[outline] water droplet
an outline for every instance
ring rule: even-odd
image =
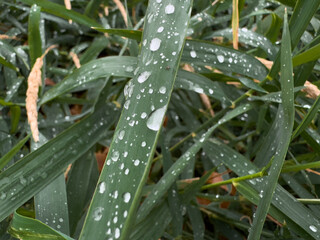
[[[106,188],[106,184],[104,181],[100,183],[98,187],[99,191],[99,193],[103,194],[105,192]]]
[[[144,119],[147,117],[147,113],[143,112],[141,115],[141,118]]]
[[[59,222],[63,223],[62,222],[64,221],[63,218],[59,218]]]
[[[124,138],[125,132],[126,131],[122,130],[120,131],[118,136],[119,140],[122,140]]]
[[[158,28],[157,32],[160,33],[164,30],[164,26],[163,28],[162,26]]]
[[[174,13],[175,9],[174,5],[170,4],[165,7],[165,12],[166,14],[170,14]]]
[[[115,230],[115,237],[117,240],[120,236],[120,230],[121,229],[117,228]]]
[[[223,63],[224,61],[224,56],[220,55],[218,55],[217,58],[220,63]]]
[[[128,214],[128,213],[127,209],[125,212],[124,210],[123,217],[126,218]]]
[[[102,217],[102,213],[104,210],[104,208],[102,207],[97,207],[94,212],[93,215],[94,222],[95,221],[100,221]]]
[[[145,147],[146,146],[146,142],[144,140],[141,144],[142,147]]]
[[[123,194],[124,202],[127,203],[129,202],[131,198],[131,194],[128,192],[127,192]]]
[[[120,155],[118,151],[114,151],[116,152],[113,152],[111,159],[114,161],[117,161],[119,159],[119,155]]]
[[[309,228],[311,231],[316,232],[319,230],[313,225],[310,225]]]
[[[191,51],[190,54],[190,55],[192,58],[196,58],[197,55],[195,51]]]
[[[6,197],[6,193],[2,192],[0,195],[0,200],[4,200]]]
[[[150,46],[150,50],[153,51],[157,51],[159,49],[161,44],[161,40],[159,38],[155,38],[151,40]]]
[[[163,117],[164,117],[166,109],[166,107],[162,107],[154,111],[150,116],[147,121],[147,126],[150,130],[157,131],[160,129]]]
[[[160,87],[159,91],[161,94],[165,94],[166,92],[166,87],[162,86],[163,87]]]
[[[137,166],[140,164],[140,159],[139,161],[138,159],[134,161],[134,165]]]
[[[138,82],[141,83],[145,82],[150,76],[151,74],[151,72],[146,71],[142,73],[141,73],[138,78]]]

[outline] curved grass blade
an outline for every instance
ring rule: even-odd
[[[137,221],[140,221],[145,218],[148,214],[156,205],[161,199],[161,198],[168,190],[177,179],[178,177],[184,170],[188,165],[189,160],[201,149],[203,145],[206,141],[219,126],[230,120],[235,117],[240,115],[252,109],[254,105],[244,104],[227,113],[227,114],[218,121],[218,123],[211,127],[207,132],[203,134],[199,140],[198,140],[177,160],[163,176],[157,184],[152,190],[139,209],[137,217]]]
[[[95,111],[89,116],[78,122],[44,145],[22,159],[0,174],[0,221],[6,217],[25,202],[39,192],[53,180],[60,175],[65,168],[81,156],[93,146],[103,135],[105,130],[109,128],[113,124],[115,120],[114,116],[116,113],[114,106],[106,105],[105,102],[108,90],[104,89],[96,105]]]
[[[268,175],[266,179],[266,183],[261,191],[262,197],[259,202],[253,221],[252,227],[247,240],[255,240],[260,238],[261,233],[267,213],[271,203],[274,191],[275,191],[280,174],[290,142],[294,121],[294,94],[293,90],[294,86],[293,79],[292,58],[291,53],[291,40],[287,20],[287,15],[285,12],[283,34],[281,50],[281,80],[280,80],[282,88],[282,105],[279,106],[278,113],[282,115],[282,120],[279,121],[280,127],[279,145],[275,153],[273,161]]]
[[[141,41],[142,36],[142,32],[138,30],[121,29],[117,29],[113,28],[107,29],[99,27],[91,27],[94,29],[100,32],[106,33],[113,34],[128,38],[135,40],[139,42]]]
[[[294,67],[308,62],[314,61],[320,58],[320,44],[316,44],[318,45],[312,47],[304,52],[297,55],[293,57],[292,62],[293,60],[293,65]]]
[[[26,240],[41,240],[45,239],[66,240],[73,240],[73,239],[66,235],[51,228],[40,221],[35,219],[29,218],[21,215],[15,212],[10,226],[8,230],[11,235],[16,238]]]
[[[88,17],[75,11],[66,9],[65,6],[46,0],[19,0],[19,1],[29,5],[31,5],[35,4],[41,7],[42,11],[52,14],[56,16],[61,17],[67,20],[71,19],[72,20],[77,23],[82,24],[89,27],[101,27],[101,25],[95,21]]]
[[[290,219],[294,223],[299,226],[310,236],[315,239],[319,238],[320,223],[319,218],[315,216],[311,210],[300,203],[294,197],[278,184],[274,193],[272,201],[272,205],[282,213],[285,217]],[[223,163],[231,170],[240,177],[259,172],[260,171],[256,166],[256,165],[242,155],[225,144],[213,139],[211,139],[205,143],[204,148],[205,152],[216,166]],[[261,194],[261,190],[266,180],[258,177],[257,179],[253,179],[248,182],[238,182],[236,186],[244,184],[250,186],[258,195]],[[256,203],[253,198],[248,198],[251,202]],[[294,227],[292,231],[297,231]],[[264,192],[262,196],[265,196]],[[261,196],[259,196],[260,200]],[[316,229],[316,231],[312,230]]]
[[[5,155],[1,157],[0,162],[0,170],[4,168],[10,161],[18,152],[25,144],[29,139],[31,135],[29,133],[28,135],[17,143],[14,147],[10,149],[10,151],[5,154]]]
[[[28,24],[28,34],[29,52],[31,67],[33,66],[37,58],[41,56],[42,54],[42,43],[40,33],[40,24],[41,8],[39,7],[35,4],[33,4],[30,9]]]
[[[82,66],[64,79],[64,80],[57,84],[46,92],[41,99],[40,104],[43,104],[77,87],[98,79],[104,77],[113,76],[132,77],[134,68],[136,65],[136,57],[119,57],[107,57],[94,60],[91,61]]]
[[[239,42],[255,47],[258,47],[264,50],[268,55],[271,59],[273,59],[277,53],[277,49],[267,38],[260,34],[252,31],[246,28],[239,28],[238,33],[239,38]],[[214,37],[220,36],[225,37],[230,40],[232,39],[232,29],[226,29],[222,30],[216,31],[211,34],[210,35],[205,37],[205,39],[210,39]]]
[[[70,226],[70,232],[71,236],[78,237],[73,235],[76,233],[77,226],[81,221],[82,216],[84,215],[87,208],[89,204],[95,188],[99,175],[97,164],[94,154],[95,153],[91,150],[81,157],[73,164],[71,169],[68,175],[67,190],[68,208],[69,212]]]
[[[162,0],[162,2],[150,1],[147,9],[142,48],[135,76],[126,89],[126,101],[110,147],[108,155],[93,198],[80,236],[80,240],[93,238],[98,240],[108,238],[127,239],[134,220],[135,213],[139,204],[141,192],[150,168],[156,143],[162,123],[169,101],[179,63],[191,9],[191,1],[177,1]],[[163,29],[162,34],[157,29]]]
[[[320,95],[316,100],[307,114],[304,118],[302,122],[299,125],[294,131],[292,135],[291,139],[293,139],[299,135],[302,132],[306,129],[316,115],[319,109],[320,105]]]
[[[255,58],[245,53],[229,48],[218,45],[208,42],[197,40],[187,40],[183,53],[181,61],[188,63],[192,65],[208,66],[212,66],[227,72],[233,72],[256,79],[262,81],[267,76],[268,72],[265,66],[259,61]]]
[[[6,59],[1,56],[0,57],[0,64],[2,64],[2,65],[7,67],[15,71],[19,71],[19,69],[11,63],[6,60]]]

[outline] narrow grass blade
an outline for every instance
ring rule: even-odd
[[[31,6],[29,15],[28,26],[28,34],[29,52],[31,67],[32,67],[36,60],[36,59],[42,55],[42,44],[40,34],[40,24],[41,8],[35,4]]]
[[[8,230],[11,235],[16,238],[26,240],[41,240],[46,239],[67,240],[73,240],[73,239],[66,235],[60,232],[56,231],[43,223],[41,221],[23,216],[17,213],[14,213],[12,222],[11,223],[10,227]]]
[[[188,40],[184,49],[182,59],[181,61],[188,63],[192,65],[209,66],[215,67],[223,71],[229,72],[233,72],[256,79],[263,81],[262,80],[266,77],[268,72],[265,66],[259,61],[255,58],[245,53],[229,48],[225,47],[215,44],[198,40]]]
[[[281,212],[294,223],[302,228],[304,232],[308,234],[310,238],[319,239],[320,222],[318,217],[314,215],[312,211],[296,200],[294,196],[293,196],[282,187],[279,184],[276,188],[272,201],[272,205]],[[218,165],[222,163],[239,176],[244,176],[261,171],[253,163],[242,155],[225,144],[213,139],[211,139],[205,143],[204,150],[214,164]],[[265,179],[257,178],[244,183],[240,182],[236,184],[249,184],[254,190],[250,190],[253,194],[257,193],[257,195],[261,194],[261,190],[263,190]],[[247,199],[251,201],[255,200],[251,198]],[[291,230],[295,231],[295,227]],[[265,196],[264,191],[262,196]],[[261,201],[261,196],[258,197]]]
[[[66,191],[66,187],[64,174],[61,174],[47,186],[37,194],[34,198],[36,217],[39,220],[52,228],[65,234],[69,235],[69,224],[68,209]]]
[[[281,52],[281,80],[280,80],[282,88],[282,104],[279,108],[278,113],[283,115],[282,120],[278,123],[281,124],[280,131],[281,133],[279,141],[279,145],[274,157],[269,173],[261,193],[264,196],[260,199],[258,207],[253,220],[253,224],[247,240],[252,240],[259,239],[264,223],[277,183],[286,154],[290,143],[294,120],[294,94],[293,90],[294,86],[293,79],[292,58],[291,53],[291,40],[287,20],[287,15],[285,12]]]
[[[78,225],[81,221],[82,216],[84,215],[87,208],[90,202],[92,196],[94,192],[94,189],[97,183],[99,175],[98,169],[96,161],[94,154],[92,150],[80,157],[73,165],[68,175],[67,190],[68,205],[70,226],[70,234],[76,238],[79,236],[74,236]]]
[[[96,109],[94,113],[77,123],[44,145],[28,155],[0,174],[0,220],[2,220],[29,199],[39,192],[53,180],[60,175],[65,168],[81,156],[93,146],[104,134],[104,130],[109,128],[114,122],[114,116],[116,113],[114,106],[105,104],[105,100],[107,93],[105,89],[96,105]]]
[[[2,64],[2,65],[7,67],[15,71],[19,71],[19,69],[13,65],[13,64],[9,62],[4,58],[1,56],[0,57],[0,64]]]
[[[153,1],[149,2],[144,29],[143,45],[133,81],[127,87],[126,101],[110,147],[106,162],[100,176],[99,183],[89,208],[85,223],[80,236],[80,240],[93,238],[98,240],[108,238],[127,239],[134,220],[135,213],[140,201],[140,195],[150,168],[156,143],[172,90],[183,46],[191,8],[191,1],[174,1],[164,0],[160,3]],[[158,28],[163,29],[163,33],[159,33]],[[165,16],[166,22],[161,21]],[[170,29],[174,29],[174,35]]]
[[[308,62],[314,61],[320,58],[320,44],[315,45],[317,46],[312,47],[304,52],[297,55],[293,57],[292,62],[293,60],[293,65],[294,67]]]
[[[17,143],[13,148],[3,156],[0,159],[0,170],[4,168],[10,161],[19,151],[25,144],[29,139],[31,135],[30,134],[28,135]]]
[[[134,69],[136,65],[136,57],[106,57],[91,61],[77,69],[70,75],[65,78],[64,80],[57,84],[45,93],[41,99],[40,104],[43,104],[63,94],[76,88],[77,87],[90,82],[96,80],[100,78],[104,78],[112,75],[113,76],[132,77]]]
[[[148,213],[152,210],[161,199],[161,198],[168,190],[177,179],[178,177],[184,170],[188,166],[187,164],[192,156],[194,156],[201,148],[206,141],[212,134],[216,128],[235,117],[244,113],[252,109],[254,105],[246,104],[240,106],[229,112],[222,118],[220,119],[218,123],[211,127],[207,132],[203,134],[199,140],[198,140],[177,160],[163,176],[152,190],[139,209],[137,217],[137,221],[139,221],[146,217]]]
[[[20,106],[15,105],[10,107],[11,121],[11,128],[10,133],[13,134],[17,131],[19,125],[21,114],[21,110]],[[1,166],[0,168],[1,170]]]
[[[307,114],[303,119],[302,121],[299,125],[294,131],[292,135],[292,139],[293,139],[303,132],[309,125],[314,118],[318,112],[320,105],[320,97],[318,97],[312,106]]]
[[[277,52],[277,48],[264,36],[263,35],[250,30],[246,28],[239,28],[238,34],[239,36],[239,42],[255,47],[260,48],[272,59],[274,58]],[[226,29],[222,30],[216,31],[209,35],[204,38],[209,39],[213,37],[221,36],[226,38],[230,40],[232,39],[232,29]]]
[[[53,2],[46,0],[19,0],[19,1],[29,5],[31,5],[35,4],[41,7],[42,11],[44,11],[59,17],[61,17],[67,20],[71,19],[72,20],[80,24],[82,24],[89,27],[101,27],[101,25],[95,21],[88,17],[75,11],[71,10],[67,10],[64,5],[57,4]]]
[[[94,27],[92,28],[100,32],[106,33],[113,34],[128,38],[135,40],[139,42],[141,41],[142,36],[142,32],[137,30],[121,29],[113,29],[115,28],[108,29],[96,27]]]

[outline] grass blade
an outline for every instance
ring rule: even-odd
[[[106,91],[104,91],[96,105],[101,107],[97,107],[95,112],[71,127],[44,145],[28,155],[0,174],[0,220],[2,220],[29,199],[41,190],[53,180],[61,174],[64,169],[87,151],[101,138],[104,133],[103,129],[107,129],[113,124],[115,111],[113,106],[106,106],[104,101],[106,96]],[[100,108],[104,105],[104,109]],[[19,175],[16,174],[19,171]]]
[[[80,240],[94,238],[98,240],[108,237],[118,239],[127,239],[139,203],[141,191],[149,171],[160,128],[167,108],[174,82],[187,28],[191,6],[191,1],[171,1],[165,0],[160,3],[156,2],[149,2],[148,9],[146,15],[148,19],[145,23],[143,41],[143,46],[133,81],[127,85],[127,99],[110,147],[106,162],[99,180],[99,185],[95,192],[80,236]],[[174,29],[176,34],[172,37],[168,29]],[[152,85],[153,94],[147,93]],[[164,32],[160,34],[157,30],[163,28]],[[166,22],[161,21],[165,15]],[[107,232],[104,226],[108,226]],[[166,38],[169,33],[170,38]],[[163,55],[167,60],[163,60]],[[139,141],[134,141],[138,137]]]
[[[188,165],[187,164],[192,157],[198,152],[206,141],[212,134],[217,127],[237,116],[242,114],[252,109],[253,105],[246,104],[240,106],[229,112],[222,118],[220,119],[218,123],[211,127],[206,133],[201,136],[201,138],[194,143],[191,148],[188,149],[170,168],[164,175],[153,189],[149,195],[144,201],[139,210],[137,217],[137,221],[139,221],[146,217],[148,214],[156,205],[161,199],[161,198],[168,190],[177,179],[178,177]]]
[[[86,16],[75,11],[66,9],[65,6],[46,0],[19,0],[19,1],[29,5],[31,5],[35,4],[41,7],[43,12],[44,11],[57,16],[61,17],[67,20],[71,19],[71,20],[80,24],[82,24],[89,27],[101,27],[101,25],[97,23],[97,22]]]
[[[42,223],[41,221],[23,216],[17,213],[14,213],[12,222],[9,229],[8,230],[11,235],[17,238],[27,240],[41,240],[46,239],[67,240],[73,240],[73,239],[66,235],[57,231]]]
[[[39,7],[35,4],[33,4],[30,9],[28,24],[28,33],[29,53],[31,65],[31,69],[34,64],[37,58],[41,56],[42,54],[42,43],[39,28],[40,30],[40,26],[41,8]]]
[[[283,115],[283,120],[278,123],[281,124],[280,131],[281,133],[279,141],[279,146],[274,156],[274,159],[271,166],[269,174],[267,177],[265,185],[261,191],[264,196],[260,199],[258,207],[254,217],[252,227],[247,240],[252,240],[259,239],[260,237],[263,226],[277,183],[286,154],[290,143],[294,120],[294,94],[293,90],[294,86],[293,79],[292,58],[291,53],[291,43],[290,34],[287,21],[287,15],[285,12],[283,34],[281,50],[281,80],[280,80],[282,88],[282,104],[279,108],[278,113]]]

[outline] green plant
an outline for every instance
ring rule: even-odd
[[[318,172],[310,168],[319,168],[320,137],[318,129],[319,91],[317,87],[319,74],[319,0],[276,1],[230,0],[223,1],[187,0],[114,1],[108,0],[72,1],[72,10],[67,10],[61,1],[37,0],[21,0],[2,2],[0,32],[0,122],[0,206],[1,226],[0,239],[245,239],[320,239]],[[46,49],[54,45],[48,53],[44,55]]]

